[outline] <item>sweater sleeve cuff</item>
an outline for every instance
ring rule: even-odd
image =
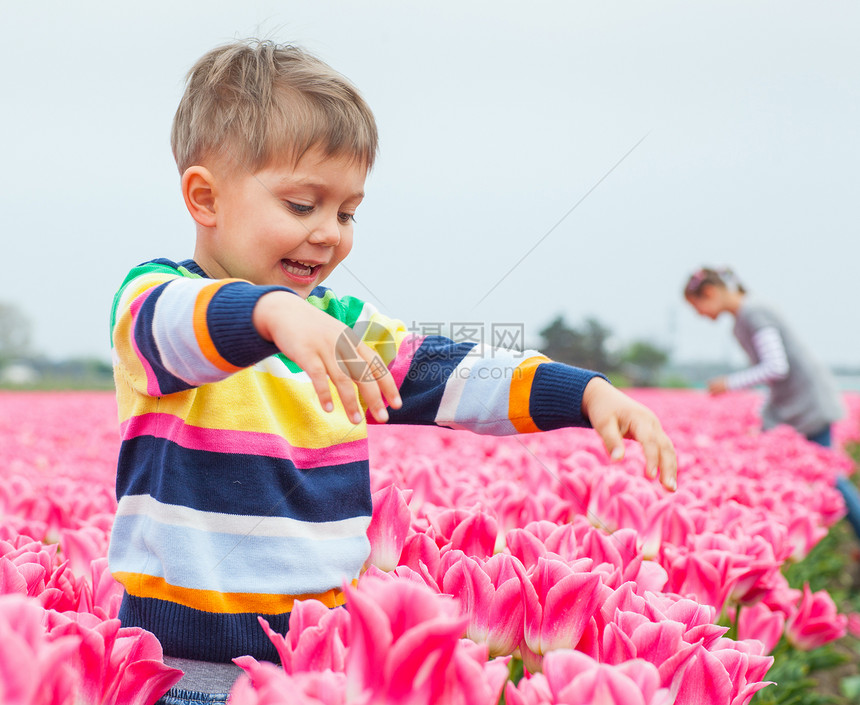
[[[600,373],[560,363],[553,362],[541,364],[536,370],[529,401],[529,413],[536,426],[543,431],[572,426],[591,427],[590,421],[582,412],[582,401],[585,388],[589,381],[597,376],[605,380],[605,376]]]
[[[285,291],[295,294],[293,290],[280,286],[259,286],[244,282],[230,282],[219,289],[212,299],[207,309],[207,326],[213,342],[219,354],[228,362],[238,367],[248,367],[278,352],[278,347],[260,336],[253,323],[253,314],[254,308],[261,297],[273,291]]]

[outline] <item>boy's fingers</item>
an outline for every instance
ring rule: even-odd
[[[672,491],[676,490],[677,461],[672,443],[661,427],[655,415],[651,422],[631,429],[631,437],[640,442],[645,458],[645,464],[646,475],[651,479],[656,479],[659,471],[661,484],[667,489]]]
[[[324,368],[321,366],[312,368],[308,366],[304,368],[310,379],[322,407],[324,411],[329,412],[333,411],[334,407],[329,384],[329,377]]]
[[[388,420],[388,414],[384,400],[380,391],[379,386],[375,383],[358,383],[359,393],[367,408],[375,420],[380,423],[386,423]]]
[[[622,436],[614,415],[607,421],[595,427],[602,440],[607,453],[612,461],[620,460],[624,454],[624,444]]]
[[[394,397],[399,398],[393,378],[381,357],[366,345],[360,344],[357,349],[363,364],[361,374],[355,378],[362,399],[375,420],[380,423],[386,423],[389,418],[385,400]]]
[[[400,408],[402,404],[398,388],[390,371],[380,356],[366,345],[361,344],[358,349],[365,361],[366,368],[360,381],[365,382],[371,381],[378,385],[381,393],[388,405],[394,408]],[[385,401],[381,405],[385,407]]]
[[[329,371],[329,378],[334,385],[347,415],[352,423],[356,424],[360,423],[363,418],[363,414],[358,399],[352,377],[347,374],[345,370],[345,366],[343,360],[338,360]]]
[[[386,400],[387,400],[390,407],[397,409],[402,408],[402,400],[394,378],[389,371],[379,382]]]
[[[337,391],[343,405],[345,412],[352,423],[357,425],[361,422],[364,416],[353,385],[350,380],[348,384],[336,385]]]
[[[674,491],[677,489],[677,457],[671,444],[662,449],[660,464],[661,472],[661,483],[667,490]]]
[[[655,479],[657,476],[658,467],[660,464],[660,453],[658,445],[652,441],[646,441],[641,443],[645,459],[645,465],[646,475],[651,479]]]
[[[374,367],[375,364],[382,365],[382,361],[377,357],[376,361],[372,361],[366,364],[362,375],[356,381],[356,385],[361,399],[375,420],[380,423],[385,423],[389,420],[385,402],[383,398],[381,386],[375,375],[382,373],[379,369]]]

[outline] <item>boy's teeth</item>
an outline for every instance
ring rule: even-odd
[[[291,273],[302,276],[307,276],[311,274],[313,270],[313,267],[302,263],[290,260],[285,260],[285,269]]]

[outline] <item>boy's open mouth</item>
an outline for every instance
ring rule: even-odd
[[[286,259],[282,259],[281,261],[283,269],[289,274],[300,277],[312,277],[317,271],[321,265],[313,265],[294,260]]]

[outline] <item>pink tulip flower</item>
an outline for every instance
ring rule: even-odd
[[[551,702],[560,705],[589,705],[593,703],[604,705],[669,705],[672,701],[670,690],[660,687],[660,679],[656,668],[649,662],[634,659],[617,666],[601,664],[590,657],[577,651],[559,650],[546,655],[544,662],[544,673],[552,698]]]
[[[247,674],[239,678],[231,690],[229,701],[231,705],[348,705],[367,705],[372,694],[366,693],[346,701],[346,677],[344,673],[325,670],[290,674],[270,663],[260,663],[251,657],[243,657],[237,660]]]
[[[81,582],[78,589],[76,611],[91,613],[103,619],[115,619],[118,615],[123,593],[122,585],[115,581],[110,572],[107,558],[103,557],[93,561],[90,565],[90,580]]]
[[[529,652],[539,657],[559,648],[574,648],[585,632],[592,617],[610,591],[601,582],[597,574],[579,571],[560,560],[539,558],[536,568],[524,584],[525,608],[524,642],[527,649],[523,658],[529,658]],[[527,666],[531,672],[539,670],[540,664],[531,660]]]
[[[860,639],[860,613],[855,612],[847,615],[847,632],[851,634],[855,639]]]
[[[444,540],[450,548],[463,551],[467,555],[486,558],[494,554],[499,532],[498,522],[493,515],[485,511],[446,510],[438,515],[435,523],[438,532],[437,543]]]
[[[579,556],[578,543],[574,527],[570,523],[558,524],[544,520],[531,522],[520,529],[514,529],[508,532],[506,539],[507,547],[511,554],[517,557],[527,569],[533,568],[537,563],[537,559],[542,556],[559,559],[567,562],[576,560]]]
[[[668,570],[669,578],[668,589],[680,595],[693,596],[697,601],[715,607],[718,612],[722,611],[733,585],[730,579],[727,557],[712,551],[706,555],[692,554],[683,554],[673,555]]]
[[[368,578],[361,581],[358,588],[346,588],[351,627],[346,665],[348,699],[360,697],[369,690],[372,694],[369,702],[375,705],[404,703],[419,705],[443,702],[495,705],[503,683],[483,675],[486,667],[486,646],[479,657],[469,641],[460,641],[469,619],[460,616],[460,609],[456,602],[414,582]],[[491,672],[499,673],[495,666]]]
[[[36,597],[45,609],[52,609],[60,612],[73,611],[77,610],[83,588],[83,582],[78,580],[68,568],[69,562],[65,562],[56,568],[42,591]]]
[[[524,568],[518,559],[506,554],[497,554],[485,562],[465,556],[451,566],[442,578],[442,591],[456,597],[469,621],[466,631],[466,636],[476,642],[488,644],[490,657],[511,655],[523,639],[523,582],[527,580]]]
[[[34,597],[43,592],[56,567],[56,545],[46,546],[39,542],[30,541],[22,537],[14,543],[0,540],[0,594],[18,593]]]
[[[791,558],[796,561],[803,560],[812,548],[828,533],[828,529],[812,514],[799,514],[789,519],[788,530],[788,540],[792,547]]]
[[[543,673],[535,673],[521,679],[517,685],[510,681],[505,684],[505,705],[553,705],[553,695],[550,691],[546,678]]]
[[[37,602],[21,595],[1,595],[0,600],[0,701],[5,705],[74,705],[78,702],[77,695],[80,675],[74,670],[72,660],[80,645],[80,640],[73,636],[49,638],[42,622],[44,611]]]
[[[348,638],[349,616],[346,610],[338,608],[330,609],[317,600],[297,601],[290,615],[289,630],[285,636],[275,632],[264,618],[258,617],[261,626],[277,650],[283,669],[290,674],[305,671],[318,671],[329,670],[339,672],[344,670],[346,649],[345,643]]]
[[[847,629],[847,616],[838,613],[835,605],[829,594],[824,590],[812,593],[807,583],[803,589],[803,594],[799,604],[786,621],[785,632],[790,644],[801,650],[810,650],[843,637]]]
[[[639,522],[637,517],[643,513],[641,507],[637,507],[628,498],[633,481],[632,477],[623,471],[606,469],[598,477],[593,485],[587,510],[589,521],[596,527],[607,533],[612,533],[620,528],[629,527]]]
[[[727,573],[727,580],[732,585],[728,599],[734,603],[750,604],[755,602],[774,587],[781,563],[788,557],[790,549],[786,539],[786,533],[784,527],[768,522],[745,528],[745,536],[733,538],[723,534],[707,533],[696,537],[692,543],[692,551],[701,555]]]
[[[500,534],[504,535],[510,530],[524,526],[543,514],[540,505],[534,494],[520,483],[506,479],[493,481],[487,489],[487,493],[490,498],[500,526]]]
[[[430,588],[433,592],[438,593],[442,592],[436,581],[429,573],[425,566],[419,564],[419,571],[414,570],[408,566],[401,565],[389,572],[382,571],[374,566],[370,566],[362,575],[362,579],[371,577],[382,579],[400,580],[411,581]]]
[[[511,555],[517,558],[528,570],[536,566],[539,557],[547,556],[548,551],[545,545],[541,539],[527,529],[513,529],[506,534],[506,545]]]
[[[674,705],[746,705],[757,691],[771,683],[761,681],[760,667],[756,672],[747,672],[750,665],[749,654],[731,649],[725,649],[712,652],[699,645],[695,645],[693,655],[684,662],[684,666],[675,675],[672,681],[672,691],[675,696]],[[766,671],[772,661],[772,657],[766,657],[764,661]]]
[[[80,696],[83,702],[93,705],[152,705],[182,676],[182,672],[164,665],[161,645],[153,634],[136,627],[122,628],[118,619],[103,621],[94,615],[83,613],[60,613],[47,611],[44,619],[50,639],[73,635],[80,641],[73,660],[80,677]]]
[[[392,485],[373,493],[373,515],[367,533],[371,548],[370,554],[364,566],[374,565],[384,571],[391,571],[398,565],[408,534],[412,518],[408,503],[412,491],[402,491]]]
[[[438,574],[441,557],[440,549],[436,542],[426,533],[417,533],[411,535],[406,539],[400,560],[402,564],[423,575],[426,574],[434,583],[438,582]]]
[[[89,573],[91,562],[106,555],[109,541],[109,533],[103,529],[93,525],[89,525],[73,530],[65,529],[61,531],[59,544],[63,555],[69,562],[71,571],[77,576],[83,577]]]
[[[606,662],[612,664],[619,664],[631,659],[638,658],[646,660],[657,667],[690,647],[684,640],[686,626],[678,622],[668,621],[652,622],[642,615],[618,612],[615,620],[606,626],[603,636],[603,657]]]
[[[786,618],[782,612],[771,610],[765,603],[759,603],[755,605],[742,607],[737,617],[738,623],[737,634],[739,639],[743,640],[750,639],[757,639],[763,643],[765,653],[771,653],[782,636],[784,630]]]

